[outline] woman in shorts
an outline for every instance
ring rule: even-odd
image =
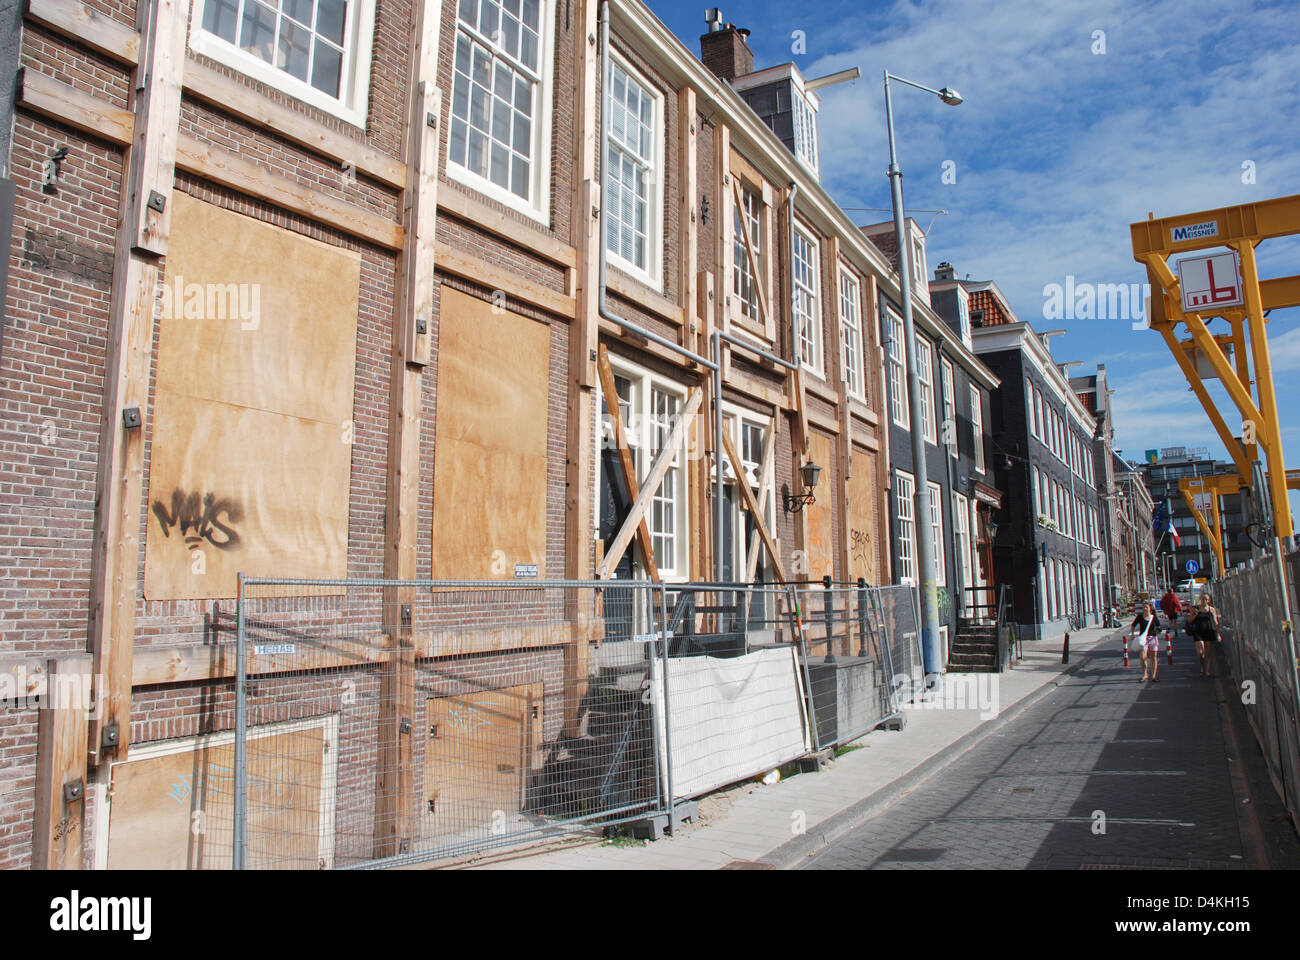
[[[1207,592],[1201,596],[1194,614],[1191,619],[1190,628],[1196,639],[1196,646],[1201,665],[1201,676],[1213,677],[1213,650],[1220,641],[1218,611],[1213,607],[1211,596]]]
[[[1145,602],[1131,624],[1133,640],[1138,646],[1143,672],[1140,682],[1146,682],[1149,673],[1151,682],[1158,682],[1158,650],[1160,626],[1158,617],[1151,602]]]

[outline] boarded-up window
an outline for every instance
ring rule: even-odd
[[[112,869],[231,869],[233,844],[234,756],[233,734],[226,733],[133,747],[130,760],[113,765],[107,821],[107,866]],[[249,728],[247,745],[249,866],[253,868],[312,869],[332,866],[337,755],[337,717]]]
[[[863,578],[870,584],[878,584],[878,533],[880,529],[876,502],[875,455],[861,450],[854,450],[854,472],[848,483],[849,549],[849,579]]]
[[[161,308],[155,408],[150,455],[145,590],[148,599],[234,597],[237,573],[329,579],[346,575],[353,404],[360,256],[179,194],[172,201],[172,228]]]
[[[516,575],[516,565],[536,565],[538,577],[545,577],[549,344],[550,327],[444,286],[441,290],[438,340],[432,567],[434,579],[509,579]]]
[[[816,501],[814,505],[804,507],[805,540],[808,557],[808,579],[818,580],[827,575],[834,576],[833,525],[835,474],[830,438],[814,433],[810,435],[809,452],[810,459],[823,468],[818,487],[814,492]]]

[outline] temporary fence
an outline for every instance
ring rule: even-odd
[[[208,845],[228,837],[237,868],[313,868],[383,866],[432,861],[583,829],[644,820],[672,825],[680,802],[862,735],[896,714],[922,683],[915,592],[909,587],[663,584],[640,581],[306,581],[243,579],[239,603],[232,807],[227,823],[207,822]]]
[[[1300,606],[1297,585],[1300,581],[1300,551],[1281,557],[1264,557],[1232,571],[1213,588],[1221,616],[1226,657],[1232,676],[1241,694],[1251,726],[1266,759],[1271,776],[1296,828],[1300,831],[1300,688],[1297,683],[1297,654],[1293,619]]]

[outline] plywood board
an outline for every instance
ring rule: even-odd
[[[108,866],[112,869],[231,869],[234,780],[234,749],[231,734],[136,748],[130,761],[113,765],[107,830]],[[250,729],[248,743],[248,807],[249,867],[311,869],[330,865],[335,794],[334,771],[329,758],[337,753],[332,717],[312,721]]]
[[[477,832],[494,824],[494,818],[517,816],[526,811],[528,783],[542,762],[543,687],[540,681],[470,694],[427,699],[426,704],[426,743],[423,788],[422,837]]]
[[[819,580],[826,575],[834,576],[833,544],[834,482],[835,473],[831,438],[813,432],[809,436],[809,456],[812,461],[824,468],[815,495],[817,503],[803,508],[805,528],[805,546],[808,564],[808,579]]]
[[[331,578],[345,576],[360,256],[179,194],[175,196],[160,327],[157,386],[149,484],[145,589],[147,599],[231,597],[236,593],[236,574]]]
[[[876,455],[859,450],[854,453],[855,468],[848,482],[849,552],[849,579],[865,578],[869,584],[879,584],[877,561],[882,528],[879,522],[876,499]]]
[[[434,579],[512,579],[516,564],[537,565],[539,577],[545,577],[548,401],[550,327],[444,286],[441,291],[437,364],[437,393],[432,570]]]

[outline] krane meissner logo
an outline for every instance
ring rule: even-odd
[[[58,897],[50,901],[51,912],[50,929],[57,932],[131,932],[135,941],[148,940],[151,935],[151,897],[82,897],[75,888],[68,897]]]

